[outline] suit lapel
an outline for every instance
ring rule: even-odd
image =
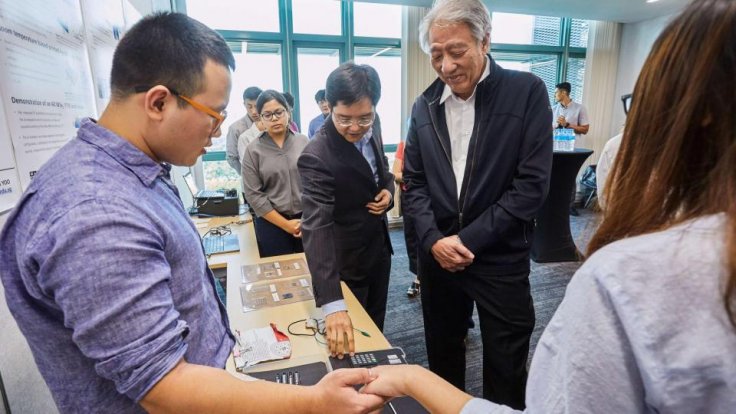
[[[380,142],[376,135],[376,130],[369,141],[369,143],[373,151],[377,169],[378,181],[381,184],[385,175],[386,171],[384,170],[385,166],[383,162],[383,153],[379,149],[378,142]],[[372,170],[371,173],[372,176]]]
[[[325,126],[330,145],[334,150],[338,160],[344,164],[349,168],[354,170],[362,177],[371,183],[375,187],[372,170],[367,161],[354,144],[347,141],[338,133],[330,116],[325,122]]]

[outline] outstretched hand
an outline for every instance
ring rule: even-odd
[[[369,383],[376,378],[371,375],[369,370],[364,368],[356,369],[339,369],[329,373],[317,384],[313,386],[317,392],[315,412],[361,414],[373,412],[381,408],[386,403],[386,398],[370,393],[360,393],[352,386]]]
[[[342,359],[345,354],[353,355],[355,351],[355,345],[352,321],[347,311],[339,311],[330,314],[325,317],[325,324],[326,330],[325,335],[331,356]]]

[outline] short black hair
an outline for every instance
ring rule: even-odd
[[[265,104],[273,100],[275,100],[280,104],[288,111],[290,111],[290,108],[283,94],[275,90],[264,90],[258,97],[256,101],[256,108],[258,113],[260,114]]]
[[[571,84],[568,82],[564,82],[557,84],[555,87],[558,89],[566,91],[569,96],[571,92]]]
[[[204,87],[204,68],[208,59],[231,70],[235,70],[235,61],[232,53],[224,39],[217,33],[200,22],[180,13],[162,12],[146,16],[132,27],[120,41],[114,53],[111,72],[111,91],[114,99],[123,99],[135,93],[136,88],[162,85],[171,88],[184,95],[192,96],[202,91]]]
[[[255,86],[251,86],[251,87],[246,88],[243,93],[243,100],[244,102],[248,100],[256,100],[261,93],[263,92],[260,88]]]
[[[294,96],[290,93],[285,91],[282,94],[289,105],[289,109],[293,111],[295,100]]]
[[[325,89],[321,89],[317,91],[314,97],[316,102],[316,103],[320,103],[321,101],[325,100]]]
[[[375,69],[368,65],[357,65],[352,62],[346,62],[329,74],[326,83],[326,98],[331,107],[335,106],[340,102],[346,105],[350,105],[364,98],[369,98],[373,106],[376,106],[381,96],[381,86],[379,76]]]

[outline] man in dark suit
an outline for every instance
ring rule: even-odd
[[[313,282],[316,304],[321,307],[325,316],[327,340],[331,354],[341,357],[345,353],[354,354],[353,326],[343,299],[340,280],[344,280],[376,324],[382,330],[385,315],[392,249],[388,233],[386,211],[391,208],[394,189],[393,175],[389,172],[387,159],[384,153],[379,120],[374,110],[380,97],[380,82],[377,72],[370,66],[345,63],[330,74],[326,83],[326,98],[331,110],[331,115],[307,146],[297,162],[302,182],[302,230],[304,247]]]

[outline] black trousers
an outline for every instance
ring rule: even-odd
[[[345,282],[351,290],[365,310],[381,331],[383,331],[386,309],[391,263],[391,255],[387,243],[384,243],[381,253],[371,261],[366,260],[370,265],[364,268],[365,276],[359,280],[345,280]],[[365,327],[355,326],[358,329],[365,330]]]
[[[254,222],[256,236],[260,257],[266,257],[303,252],[302,240],[297,238],[261,217],[257,217]],[[288,219],[300,218],[300,214],[296,216],[284,216]]]
[[[529,342],[535,323],[535,317],[529,282],[529,273],[495,275],[472,273],[467,270],[456,274],[442,271],[434,261],[429,264],[424,260],[419,261],[419,274],[422,285],[422,302],[429,369],[460,389],[465,389],[465,339],[468,328],[468,318],[472,316],[474,302],[478,310],[483,348],[483,397],[497,403],[508,405],[516,409],[524,409]]]

